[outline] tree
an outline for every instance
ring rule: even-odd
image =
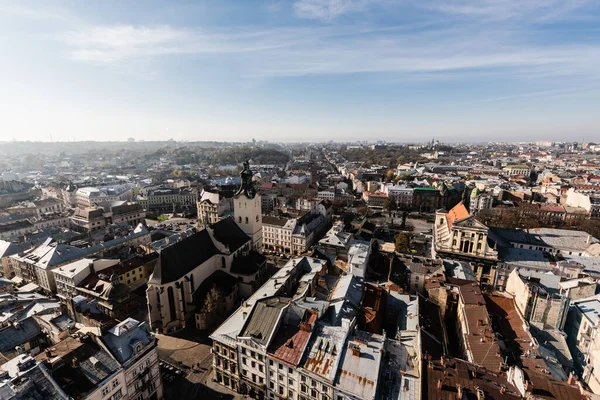
[[[386,182],[391,182],[393,179],[395,175],[394,171],[390,169],[386,172],[385,179]]]
[[[388,211],[388,215],[390,218],[393,210],[394,212],[398,208],[396,203],[394,199],[390,197],[389,197],[385,199],[384,205],[384,209]]]
[[[215,285],[213,285],[206,298],[203,306],[201,312],[206,314],[207,319],[209,322],[209,324],[214,324],[221,315],[223,305],[222,304],[222,297],[221,293]]]
[[[395,239],[395,250],[399,253],[410,254],[411,246],[412,234],[404,232],[402,232],[397,235]]]

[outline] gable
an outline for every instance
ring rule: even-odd
[[[487,231],[488,227],[479,221],[477,219],[475,216],[470,216],[457,221],[453,222],[453,227],[462,228],[482,229]]]

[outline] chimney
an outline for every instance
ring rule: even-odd
[[[476,389],[477,395],[477,400],[485,400],[485,392],[482,390],[478,388]]]
[[[443,385],[442,380],[443,379],[438,379],[437,384],[437,389],[440,390],[441,390]]]
[[[351,351],[352,349],[352,355],[355,356],[360,357],[361,352],[360,351],[360,347],[357,345],[353,343],[350,346]]]
[[[577,378],[572,371],[569,375],[567,383],[570,385],[574,385],[576,383],[577,379]]]
[[[72,365],[74,368],[78,368],[80,364],[78,359],[75,356],[72,360]]]

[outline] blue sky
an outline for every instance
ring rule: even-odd
[[[377,140],[420,141],[435,137],[444,141],[527,140],[600,140],[600,3],[596,0],[412,0],[168,1],[6,1],[0,0],[0,140],[100,140],[149,139],[246,141],[253,138],[275,141]]]

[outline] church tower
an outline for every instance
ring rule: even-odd
[[[252,179],[253,175],[247,160],[244,164],[244,168],[241,173],[241,183],[240,187],[234,196],[234,217],[236,222],[247,235],[252,238],[252,244],[254,249],[258,250],[262,250],[262,220],[261,197],[256,190]]]

